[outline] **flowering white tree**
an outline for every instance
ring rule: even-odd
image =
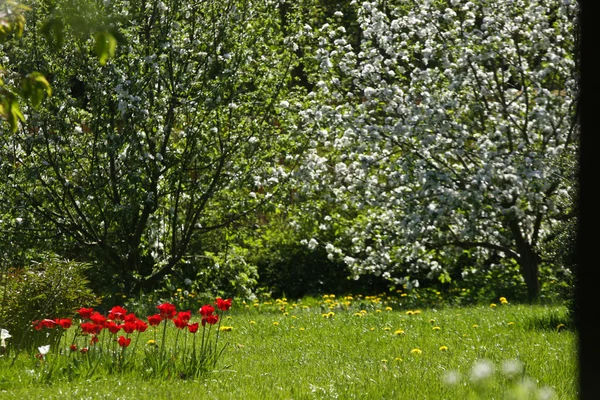
[[[355,274],[372,273],[390,276],[426,269],[433,274],[444,273],[440,261],[468,249],[478,256],[494,253],[514,260],[519,266],[531,299],[539,295],[539,244],[554,223],[567,215],[573,183],[567,179],[578,141],[577,112],[577,60],[575,54],[577,4],[571,0],[506,0],[453,0],[445,1],[354,1],[361,35],[360,48],[352,45],[341,22],[341,12],[321,28],[305,27],[305,34],[315,40],[315,89],[302,116],[316,135],[298,180],[306,192],[318,192],[336,206],[324,219],[324,230],[337,230],[338,238],[325,244],[332,257],[342,257]]]

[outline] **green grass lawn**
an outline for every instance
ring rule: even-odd
[[[127,355],[135,366],[131,371],[107,373],[104,369],[95,373],[88,379],[68,379],[59,373],[44,384],[43,365],[31,354],[21,354],[11,367],[12,358],[0,357],[0,398],[87,399],[316,399],[492,399],[573,399],[577,398],[576,371],[576,336],[573,331],[558,324],[567,324],[566,308],[557,306],[504,305],[433,309],[424,309],[412,314],[405,309],[387,309],[384,301],[349,302],[348,306],[337,302],[309,299],[295,305],[282,302],[251,305],[236,304],[222,321],[222,325],[231,326],[231,331],[220,333],[220,341],[228,344],[215,369],[202,378],[184,380],[179,378],[148,379],[143,377],[143,348],[153,336],[152,328],[141,334],[136,350]],[[169,335],[175,335],[176,329],[168,328]],[[73,338],[70,331],[64,338]]]

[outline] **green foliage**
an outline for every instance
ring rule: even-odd
[[[12,344],[18,347],[24,347],[34,344],[26,338],[31,337],[32,322],[46,318],[58,318],[71,317],[76,309],[85,305],[92,305],[98,302],[88,286],[88,282],[84,276],[90,265],[61,259],[54,255],[47,255],[22,267],[11,267],[3,271],[0,286],[0,327],[8,330],[14,338]]]

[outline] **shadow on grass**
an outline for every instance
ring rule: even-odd
[[[575,329],[574,322],[567,310],[545,310],[532,317],[525,319],[523,322],[524,327],[529,330],[550,331],[560,331],[565,330],[574,331]]]

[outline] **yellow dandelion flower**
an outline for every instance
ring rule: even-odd
[[[508,304],[508,301],[500,301],[501,304],[504,305]]]
[[[476,324],[473,324],[472,327],[473,328],[477,328],[480,327]]]
[[[384,327],[383,330],[386,331],[391,331],[391,328],[389,327]]]
[[[148,339],[147,345],[156,345],[156,341],[152,339],[150,339],[149,341]]]
[[[294,315],[290,318],[295,319],[298,317]]]
[[[355,315],[354,316],[362,317],[364,315],[362,313],[358,312],[357,312],[353,314]]]
[[[301,306],[302,309],[309,309],[309,307],[305,305]]]
[[[563,323],[559,324],[558,324],[556,329],[558,330],[556,331],[560,331],[561,328],[565,328],[565,324],[561,324]]]
[[[333,299],[337,297],[333,294],[331,294],[330,293],[329,298]]]
[[[177,288],[177,292],[182,292],[182,289],[181,288]]]
[[[442,329],[438,326],[434,326],[432,329],[437,331],[438,330]]]
[[[500,297],[499,300],[501,303],[506,303],[507,301],[506,297]]]
[[[399,296],[404,297],[408,296],[407,295],[406,293],[403,293]]]
[[[465,333],[464,335],[463,333],[463,337],[468,337],[469,335]]]
[[[253,320],[251,320],[250,319],[249,324],[253,325],[257,323]]]
[[[411,350],[411,353],[414,354],[421,354],[422,352],[423,351],[417,348],[415,348]]]
[[[513,321],[509,322],[508,321],[508,326],[511,326],[515,325],[515,322],[511,322]]]
[[[446,346],[441,346],[439,349],[439,351],[448,351],[448,347]]]
[[[404,314],[408,315],[412,315],[415,313],[413,311],[409,310]]]
[[[231,316],[227,316],[226,319],[229,320],[233,319],[233,317]]]
[[[435,320],[433,319],[431,319],[427,322],[431,323],[435,323]]]
[[[404,330],[400,329],[399,329],[395,331],[394,334],[395,335],[403,335],[405,334]]]
[[[305,331],[305,328],[299,328],[299,331]]]
[[[383,311],[381,309],[377,309],[376,312],[376,313],[380,313]]]
[[[278,324],[279,326],[279,322],[275,321],[274,320],[273,325],[277,326]]]
[[[389,361],[386,359],[382,359],[381,361],[382,363],[386,363]]]
[[[490,306],[492,308],[493,308],[497,306],[495,303],[491,303]]]
[[[360,310],[360,313],[364,315],[365,314],[367,314],[367,311],[363,309],[364,310]]]
[[[415,310],[414,313],[416,315],[421,313],[421,310]]]
[[[388,306],[386,308],[385,306],[385,311],[392,311],[393,310],[392,307]]]
[[[289,315],[288,312],[283,312],[283,316],[288,316]]]
[[[259,303],[254,303],[254,307],[259,307]]]
[[[402,359],[403,358],[398,357],[394,358],[394,361],[398,362],[402,362],[404,360]]]
[[[218,329],[222,332],[228,332],[233,330],[233,327],[231,326],[222,326]]]
[[[281,301],[286,302],[287,302],[287,298],[282,298]]]
[[[247,309],[251,307],[249,305],[245,305],[246,310]]]
[[[374,331],[375,329],[376,328],[372,327],[371,326],[370,331]]]

